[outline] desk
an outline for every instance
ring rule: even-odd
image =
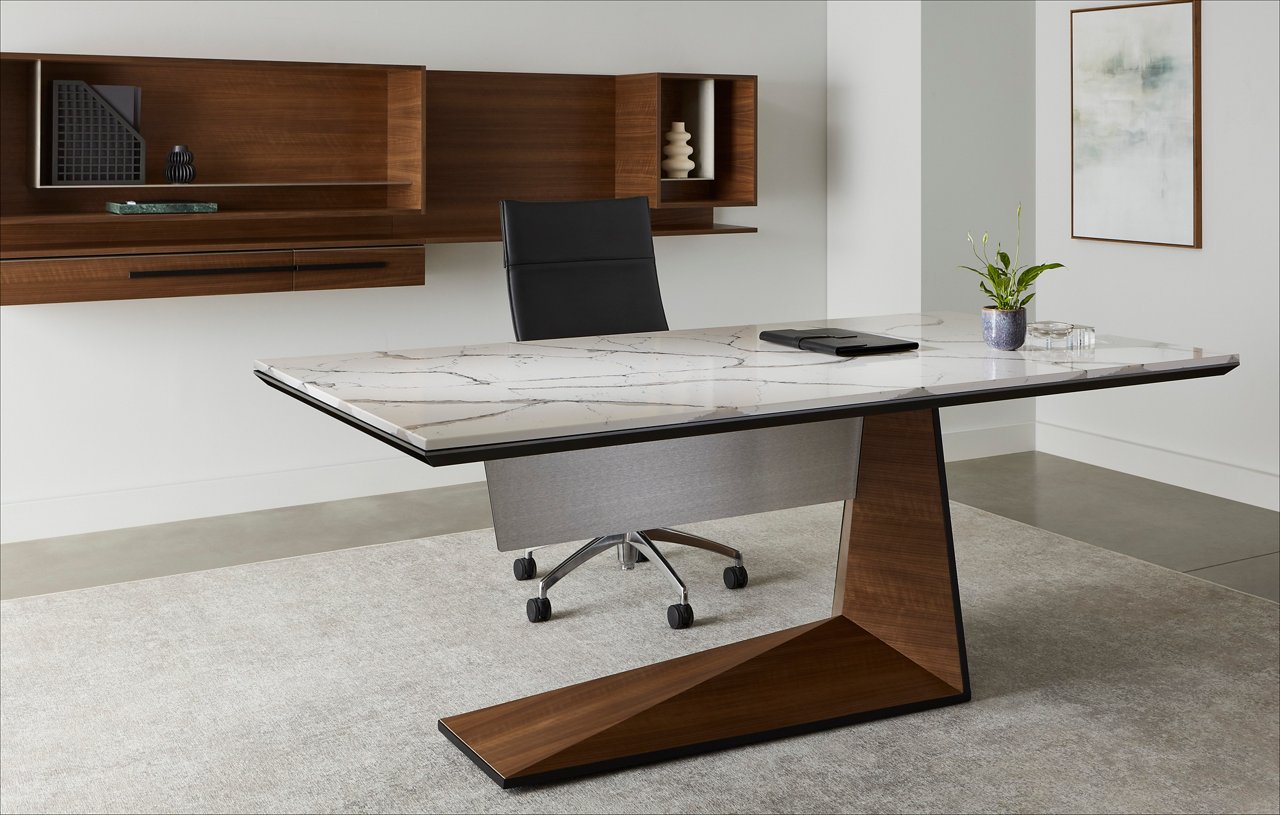
[[[919,351],[845,359],[760,343],[756,326],[258,361],[255,374],[267,384],[434,466],[486,461],[500,549],[518,549],[524,539],[513,531],[533,490],[572,496],[532,522],[549,542],[584,520],[578,502],[624,489],[642,491],[641,509],[599,499],[585,520],[596,535],[648,526],[612,527],[662,515],[652,526],[708,520],[744,506],[760,510],[831,500],[832,491],[846,499],[834,580],[832,615],[811,623],[441,720],[440,730],[503,787],[530,784],[964,702],[970,690],[946,488],[938,407],[1225,374],[1239,365],[1238,356],[1103,335],[1089,351],[993,351],[982,343],[979,319],[972,315],[940,313],[792,323],[788,326],[831,326],[917,339]],[[694,498],[667,481],[713,485]],[[848,477],[832,478],[832,461],[842,459]],[[805,485],[805,494],[775,488],[779,482]],[[659,479],[651,464],[671,461]],[[530,481],[529,472],[555,475]]]

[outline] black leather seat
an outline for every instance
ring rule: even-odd
[[[660,292],[646,198],[639,198],[535,203],[512,201],[500,202],[504,253],[513,322],[517,341],[668,330]]]
[[[647,198],[637,198],[547,202],[501,201],[500,208],[505,265],[516,340],[523,341],[668,330],[658,281]],[[638,560],[652,560],[680,588],[681,601],[668,608],[668,623],[674,628],[687,628],[694,620],[683,583],[653,543],[655,539],[709,550],[734,559],[735,564],[724,569],[724,582],[730,588],[743,588],[748,580],[740,551],[672,528],[610,533],[589,542],[542,577],[539,596],[527,602],[529,620],[540,623],[551,617],[547,589],[579,565],[604,551],[615,549],[624,570],[630,570]],[[517,580],[529,580],[538,575],[532,549],[513,564]]]

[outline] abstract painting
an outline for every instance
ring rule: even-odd
[[[1199,0],[1167,2],[1073,10],[1071,31],[1072,87],[1072,237],[1192,247],[1201,247],[1200,183]]]

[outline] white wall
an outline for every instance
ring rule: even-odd
[[[920,311],[921,300],[921,38],[921,3],[917,0],[843,0],[827,3],[827,314],[835,317]]]
[[[721,220],[760,226],[759,235],[660,239],[656,246],[672,326],[910,311],[925,307],[977,308],[981,301],[951,274],[952,248],[967,228],[1008,231],[1006,196],[1026,194],[1023,105],[1029,40],[1018,4],[921,2],[737,3],[730,15],[719,2],[58,3],[0,1],[0,50],[406,63],[445,69],[620,73],[656,70],[754,73],[760,76],[760,207],[720,211]],[[427,287],[16,307],[0,309],[0,540],[16,540],[407,489],[481,478],[477,466],[431,470],[262,387],[248,373],[253,357],[506,339],[510,332],[497,244],[430,247]],[[951,458],[1022,449],[1021,427],[1035,414],[1040,449],[1266,506],[1277,504],[1277,274],[1277,3],[1207,1],[1204,5],[1205,241],[1200,252],[1069,240],[1068,10],[1084,0],[1036,5],[1034,237],[1037,258],[1071,265],[1040,282],[1040,315],[1095,323],[1100,329],[1243,351],[1243,367],[1225,378],[1044,399],[1035,411],[1017,402],[945,415]],[[1013,118],[1004,129],[977,127],[1001,107]],[[976,28],[999,46],[975,55]]]
[[[511,333],[498,244],[433,246],[427,250],[427,284],[424,288],[274,294],[12,307],[0,311],[0,539],[9,541],[393,491],[482,478],[478,465],[432,470],[262,386],[249,372],[253,358],[510,339]],[[439,69],[617,74],[648,71],[745,73],[759,75],[759,207],[720,211],[720,220],[759,226],[760,234],[658,239],[658,266],[672,327],[806,318],[825,313],[825,5],[820,2],[741,2],[728,14],[720,2],[216,2],[45,2],[0,3],[0,49],[9,51],[420,64]]]
[[[986,230],[1013,252],[1017,204],[1023,204],[1022,260],[1029,265],[1035,262],[1035,4],[1002,0],[925,0],[922,7],[922,120],[922,303],[924,310],[947,309],[975,312],[991,302],[979,289],[976,275],[956,268],[960,264],[974,265],[965,232],[980,236]],[[983,41],[998,41],[1000,48],[974,48]]]
[[[1048,274],[1039,282],[1039,315],[1096,325],[1100,332],[1145,337],[1241,353],[1241,367],[1223,378],[1161,384],[1042,399],[1038,407],[1037,443],[1040,450],[1274,509],[1280,504],[1280,388],[1277,378],[1280,337],[1277,328],[1280,186],[1280,3],[1207,0],[1202,4],[1203,250],[1093,242],[1070,239],[1070,134],[1069,9],[1089,5],[1079,0],[1036,5],[1037,241],[1039,259],[1065,262],[1070,269]]]
[[[829,2],[827,16],[828,114],[827,306],[830,317],[943,309],[977,312],[984,303],[972,275],[954,268],[968,257],[965,230],[1013,235],[1014,211],[1019,200],[1031,207],[1034,190],[1034,12],[1030,3],[891,0],[887,2]],[[1034,445],[1034,402],[1027,400],[943,410],[946,457],[952,460],[1030,450]],[[1024,245],[1029,256],[1034,244],[1034,212],[1028,216]],[[974,42],[1000,42],[986,53]]]
[[[1035,22],[1035,4],[1002,0],[924,0],[921,23],[921,134],[921,297],[923,310],[953,310],[976,314],[989,300],[980,292],[975,274],[956,268],[960,264],[973,265],[965,232],[979,236],[986,231],[1009,248],[1015,242],[1017,204],[1024,204],[1021,260],[1029,265],[1035,262]],[[944,409],[941,413],[947,458],[952,460],[1027,451],[1035,448],[1035,400],[1024,399]],[[999,47],[974,47],[978,43],[999,43]]]

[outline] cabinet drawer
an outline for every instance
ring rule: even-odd
[[[261,292],[287,291],[293,288],[294,258],[291,251],[265,251],[197,254],[183,254],[0,261],[0,305],[4,305]]]
[[[294,279],[294,290],[306,290],[423,285],[425,278],[424,246],[404,247],[351,248],[318,250],[295,250],[293,254],[295,266]]]

